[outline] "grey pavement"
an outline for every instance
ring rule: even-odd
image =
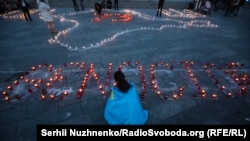
[[[0,89],[1,93],[0,100],[0,141],[36,141],[36,124],[57,124],[106,125],[103,115],[106,100],[113,83],[113,72],[121,67],[129,81],[134,81],[138,87],[138,92],[142,98],[143,107],[149,111],[149,118],[146,125],[194,125],[250,124],[250,98],[249,93],[250,71],[249,40],[250,30],[249,26],[250,16],[249,8],[243,8],[237,17],[224,17],[222,9],[207,16],[186,9],[164,9],[162,17],[155,17],[156,9],[122,9],[118,11],[104,10],[103,13],[111,14],[99,21],[93,14],[93,9],[88,9],[75,13],[72,8],[56,8],[54,14],[59,35],[51,35],[46,24],[39,19],[39,12],[34,10],[32,23],[27,22],[17,13],[12,13],[1,18],[0,46]],[[126,18],[122,18],[124,13],[129,13]],[[83,88],[83,92],[79,92],[79,88]],[[123,21],[130,18],[133,20]],[[185,89],[180,90],[181,86]]]

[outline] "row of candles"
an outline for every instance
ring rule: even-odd
[[[233,97],[233,96],[241,94],[245,94],[246,92],[246,86],[240,85],[239,84],[240,89],[238,93],[237,91],[236,94],[232,94],[234,93],[230,91],[226,92],[226,88],[225,85],[221,84],[220,82],[215,76],[212,72],[212,70],[211,70],[214,66],[214,64],[210,63],[206,63],[208,64],[204,64],[203,68],[204,70],[211,79],[219,88],[221,90],[229,97]],[[193,65],[193,62],[189,62],[185,61],[187,62],[182,62],[183,66],[186,70],[188,74],[188,75],[192,81],[194,85],[195,85],[199,92],[199,94],[192,95],[195,97],[197,96],[201,96],[203,98],[207,97],[207,93],[205,89],[203,89],[197,78],[195,76],[190,66]],[[230,70],[231,71],[233,72],[232,75],[233,76],[232,79],[236,81],[234,82],[237,83],[236,79],[237,80],[242,79],[237,77],[236,76],[237,68],[233,69],[234,68],[229,68],[225,70],[225,74],[228,74]],[[244,76],[242,80],[245,81],[247,80],[248,86],[250,83],[249,76],[247,75],[242,75]],[[218,95],[216,93],[212,93],[211,96],[211,98],[217,98]],[[230,62],[231,66],[236,66],[238,67],[240,65],[235,65],[240,63],[233,63],[235,62],[231,63]],[[231,70],[232,69],[234,70]]]
[[[95,22],[99,22],[106,19],[113,17],[115,17],[110,20],[113,22],[129,22],[133,19],[132,14],[128,13],[115,14],[109,13],[104,13],[100,15],[98,15],[90,21]]]
[[[241,64],[233,62],[228,64],[227,63],[227,68],[225,69],[224,74],[229,75],[230,75],[231,79],[232,79],[239,89],[239,91],[234,94],[233,93],[232,91],[226,91],[226,86],[222,84],[221,83],[215,76],[212,72],[211,68],[212,69],[214,68],[214,64],[210,63],[204,64],[203,69],[204,67],[204,70],[213,81],[220,89],[221,90],[229,97],[238,96],[246,94],[247,86],[250,85],[250,80],[248,75],[246,74],[238,74],[238,70],[237,69],[244,66],[244,64]]]
[[[72,22],[74,25],[71,27],[66,29],[59,32],[56,36],[49,39],[48,42],[52,44],[58,44],[63,47],[66,47],[67,49],[76,51],[79,50],[86,50],[95,48],[100,47],[108,43],[113,41],[119,36],[133,32],[144,31],[146,30],[159,31],[163,30],[167,28],[180,28],[185,29],[189,27],[202,28],[211,28],[213,29],[218,28],[218,25],[211,23],[211,21],[205,20],[199,20],[194,18],[200,18],[200,17],[204,18],[204,15],[198,14],[197,13],[186,10],[183,12],[177,12],[179,11],[173,9],[165,10],[163,11],[171,11],[172,15],[165,15],[168,17],[162,18],[157,18],[153,16],[149,15],[143,14],[140,12],[128,9],[123,9],[125,10],[118,11],[121,13],[117,13],[115,10],[116,13],[112,13],[112,10],[107,10],[111,13],[105,13],[90,20],[94,22],[99,22],[106,19],[114,16],[117,18],[112,18],[111,22],[128,22],[132,20],[134,16],[136,16],[146,21],[153,21],[152,23],[156,23],[154,21],[160,21],[164,22],[161,26],[157,27],[151,26],[144,27],[140,27],[123,30],[112,35],[111,36],[104,39],[95,43],[89,43],[89,45],[76,46],[69,43],[66,43],[60,40],[60,36],[65,35],[69,32],[78,27],[79,23],[75,20],[66,19],[64,16],[66,15],[70,15],[80,14],[76,12],[69,14],[59,14],[55,16],[55,17],[59,18],[61,22]],[[191,21],[186,21],[185,18],[192,19]],[[183,18],[181,19],[173,19],[179,15],[178,18]],[[163,24],[166,22],[172,22],[168,24]],[[93,11],[89,11],[94,13],[94,9]],[[90,13],[88,12],[84,12],[84,14],[86,13]],[[175,23],[176,24],[171,24],[171,23]],[[194,16],[189,16],[192,15]]]
[[[106,19],[112,16],[113,16],[117,17],[112,19],[112,22],[127,22],[132,20],[134,15],[135,16],[139,16],[138,17],[148,21],[154,21],[173,22],[177,24],[164,24],[158,27],[141,27],[124,30],[114,34],[111,36],[100,41],[95,43],[91,43],[88,45],[76,46],[72,45],[69,43],[64,43],[64,42],[60,40],[60,36],[64,36],[69,32],[73,30],[78,27],[79,23],[78,21],[65,18],[65,16],[73,16],[77,14],[81,14],[94,13],[95,11],[91,9],[86,11],[74,12],[54,14],[53,17],[60,20],[60,22],[68,22],[73,23],[73,26],[63,30],[59,31],[59,33],[53,37],[48,39],[48,42],[52,44],[58,44],[63,47],[65,47],[70,50],[85,50],[103,46],[103,45],[113,41],[119,36],[132,32],[136,32],[145,30],[149,30],[158,31],[163,30],[167,28],[186,28],[190,27],[203,28],[218,28],[218,25],[212,24],[211,21],[205,20],[199,20],[195,18],[203,18],[207,16],[194,12],[190,10],[184,9],[183,12],[175,10],[171,8],[167,10],[163,10],[163,14],[167,15],[166,16],[165,18],[159,18],[139,12],[134,10],[126,9],[118,11],[116,11],[112,14],[113,10],[107,10],[111,13],[105,13],[100,16],[94,18],[91,20],[95,22],[100,21]],[[23,15],[20,11],[13,14],[13,12],[8,14],[8,13],[3,16],[5,18],[12,19],[19,18],[24,19]],[[35,9],[31,11],[32,14],[38,11],[38,9]],[[186,21],[185,19],[195,19],[190,21]],[[182,19],[175,19],[176,17],[180,18]],[[52,9],[53,12],[56,9]]]
[[[40,98],[45,99],[49,97],[51,99],[56,99],[56,94],[48,92],[51,88],[55,87],[56,83],[64,83],[65,77],[65,73],[68,67],[66,63],[63,66],[56,69],[51,65],[46,64],[44,65],[39,65],[36,67],[32,67],[31,71],[27,71],[11,84],[7,86],[7,89],[2,92],[5,101],[9,101],[15,99],[20,99],[22,96],[19,94],[15,94],[14,89],[19,85],[26,85],[28,90],[24,93],[29,93],[31,94],[36,92],[41,93]],[[217,86],[229,97],[232,97],[246,94],[247,88],[250,84],[250,76],[245,74],[238,74],[238,68],[242,66],[238,63],[233,62],[226,66],[225,71],[225,75],[230,75],[233,81],[238,85],[239,91],[234,93],[225,87],[225,85],[221,84],[219,80],[212,73],[212,69],[214,69],[214,64],[210,63],[203,65],[203,69]],[[102,82],[95,69],[94,64],[90,64],[89,68],[87,69],[79,87],[76,96],[79,100],[87,87],[87,85],[91,75],[96,82],[99,90],[102,96],[106,96],[108,90],[109,90],[111,82],[111,76],[113,67],[113,63],[109,63],[107,71],[107,75],[106,81]],[[174,70],[174,67],[168,63],[164,62],[154,63],[150,65],[151,85],[153,92],[158,96],[164,99],[169,99],[174,100],[182,97],[184,93],[184,86],[179,86],[174,93],[170,96],[161,90],[159,88],[157,78],[155,72],[157,66],[163,66],[172,71]],[[202,98],[217,98],[218,95],[216,93],[212,93],[209,97],[206,91],[202,87],[194,73],[191,68],[194,62],[184,61],[180,63],[185,69],[190,79],[196,87],[198,91],[199,95],[193,95],[193,97],[201,96]],[[148,91],[148,86],[145,75],[145,68],[136,61],[134,63],[124,61],[118,68],[118,70],[122,70],[127,68],[131,66],[135,68],[139,71],[142,88],[140,94],[142,100]],[[82,72],[85,67],[85,63],[71,62],[69,66],[70,66],[71,70],[74,68],[78,68]],[[46,69],[49,77],[43,78],[35,78],[34,75],[36,71],[42,71],[44,74]],[[69,90],[65,90],[59,95],[62,100],[64,97],[69,95]],[[111,86],[115,86],[115,82],[114,84]],[[37,91],[41,89],[41,92]]]
[[[16,19],[20,19],[25,20],[24,14],[23,14],[22,10],[14,10],[12,11],[11,11],[7,13],[1,14],[0,17],[2,17],[4,19],[13,19],[11,20]],[[30,13],[31,15],[39,11],[38,9],[30,9]]]

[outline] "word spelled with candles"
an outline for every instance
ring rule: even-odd
[[[133,62],[125,61],[114,70],[121,70],[126,73],[130,71],[134,73],[132,77],[133,80],[139,78],[137,86],[142,88],[138,89],[141,99],[144,99],[147,93],[154,93],[159,97],[166,100],[175,100],[183,97],[186,89],[183,85],[194,85],[197,91],[191,96],[194,97],[214,99],[218,98],[219,93],[225,95],[229,98],[234,97],[238,97],[246,94],[247,88],[250,84],[250,76],[241,72],[241,68],[245,65],[234,62],[225,64],[225,66],[216,66],[212,63],[206,63],[199,65],[195,65],[195,63],[191,61],[185,61],[177,62],[173,65],[165,62],[159,62],[151,63],[148,68],[138,63],[138,61]],[[103,70],[103,68],[96,68],[93,63],[88,65],[84,62],[71,62],[70,64],[64,63],[63,66],[56,68],[52,65],[47,64],[31,67],[31,70],[26,72],[20,76],[17,80],[13,81],[13,84],[9,84],[2,92],[3,99],[6,101],[20,100],[22,97],[26,97],[34,93],[38,94],[41,100],[50,99],[63,99],[71,95],[75,96],[78,99],[82,98],[86,89],[93,91],[97,89],[100,93],[101,96],[105,96],[115,84],[112,77],[113,67],[113,63],[109,63],[105,72],[99,70]],[[198,77],[198,73],[201,73],[200,78],[207,75],[208,81],[204,84],[202,84]],[[67,79],[71,79],[74,83],[70,89],[65,89],[64,86],[69,85]],[[207,89],[203,86],[211,82],[214,84]],[[175,86],[170,89],[166,89],[167,85],[175,83]],[[207,90],[213,90],[217,89],[212,87],[217,87],[218,92],[207,92]],[[178,77],[175,73],[179,73],[182,72]],[[99,77],[104,75],[106,77],[104,78]],[[95,83],[88,83],[92,80]],[[135,77],[134,74],[138,76],[139,73],[139,77]],[[52,91],[56,89],[61,91]],[[174,76],[174,80],[170,78]],[[229,86],[233,84],[233,88]],[[84,74],[81,76],[78,74]]]

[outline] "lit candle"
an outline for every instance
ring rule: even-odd
[[[18,84],[18,80],[15,80],[13,83],[17,85]]]
[[[53,82],[53,78],[52,77],[48,80],[51,82]]]
[[[48,88],[51,87],[51,83],[50,82],[46,82],[48,83],[46,84]]]
[[[154,85],[154,89],[156,90],[157,89],[157,85]]]
[[[174,100],[177,99],[178,95],[176,94],[174,94],[173,97]]]
[[[244,86],[242,87],[241,88],[241,94],[245,94],[246,92],[246,87]]]
[[[227,95],[228,97],[232,97],[232,93],[230,91]]]
[[[157,93],[157,95],[160,95],[161,93],[162,92],[158,90]]]
[[[101,93],[103,94],[101,95],[105,95],[105,91],[103,89]]]
[[[206,94],[203,94],[201,95],[203,99],[204,98],[206,97]]]
[[[33,72],[34,71],[37,69],[34,67],[31,68]]]
[[[3,95],[7,95],[8,94],[7,91],[3,91],[2,93]]]
[[[178,89],[181,91],[185,90],[184,89],[184,87],[182,86]]]
[[[42,83],[42,79],[40,79],[39,78],[38,83]]]
[[[40,97],[43,101],[46,97],[43,93]]]
[[[23,80],[24,78],[24,76],[20,76],[20,79]]]
[[[36,83],[35,82],[34,87],[38,88],[40,86]]]
[[[31,82],[34,83],[37,81],[34,79],[32,79]]]
[[[9,96],[5,96],[4,100],[5,98],[5,101],[10,101],[10,100]]]
[[[235,81],[238,82],[239,80],[239,78],[235,78]]]
[[[13,88],[10,84],[7,88],[9,90],[13,90]]]
[[[212,98],[217,98],[217,94],[213,93],[215,94],[212,94]]]
[[[53,99],[55,98],[55,95],[54,94],[50,94],[50,98]]]
[[[224,84],[222,87],[221,85],[221,90],[224,90],[225,88]]]
[[[64,76],[60,76],[60,80],[63,80],[64,78]]]
[[[183,95],[183,93],[179,93],[179,96],[182,97]]]
[[[83,91],[83,89],[81,88],[78,90],[78,94],[81,95]]]
[[[68,95],[68,91],[65,90],[63,93],[66,97]]]

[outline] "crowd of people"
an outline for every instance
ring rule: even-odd
[[[7,0],[3,0],[5,1],[0,2],[0,14],[4,14],[9,12],[12,11],[12,7],[10,6],[10,2]]]
[[[101,13],[101,10],[104,9],[112,9],[114,6],[114,10],[118,10],[118,0],[114,0],[114,2],[113,2],[110,0],[103,0],[100,2],[96,2],[94,6],[96,11],[96,13]],[[75,11],[79,11],[80,9],[78,5],[78,4],[77,0],[72,0],[74,9]],[[83,11],[84,9],[84,5],[83,0],[80,0],[80,4]]]
[[[193,2],[190,2],[188,6],[189,9],[193,9],[197,12],[199,12],[206,15],[210,15],[212,11],[215,12],[218,10],[225,10],[224,15],[227,16],[237,16],[242,6],[246,4],[246,0],[193,0]],[[95,2],[94,9],[95,7],[96,13],[100,14],[103,8],[104,9],[111,9],[118,10],[119,8],[118,0],[102,0],[99,2]],[[30,1],[22,0],[15,0],[18,9],[22,10],[24,14],[26,21],[32,21],[29,11],[32,8],[29,4]],[[3,0],[0,4],[0,10],[1,14],[7,13],[8,12],[12,10],[12,8],[10,5],[11,1],[13,4],[13,1],[5,0]],[[84,1],[85,0],[72,0],[73,4],[74,11],[85,10]],[[160,16],[160,18],[162,14],[162,10],[164,6],[164,0],[158,0],[158,3],[156,16]]]
[[[206,15],[210,15],[212,11],[216,12],[218,10],[224,10],[224,16],[237,16],[242,6],[245,5],[246,1],[247,0],[194,0],[193,2],[189,3],[188,9],[194,9],[196,11]]]
[[[101,3],[96,2],[94,6],[95,8],[95,13],[99,15],[101,14],[102,9],[112,9],[113,8],[113,4],[111,0],[102,0]],[[118,10],[119,9],[118,4],[118,0],[114,0],[114,10]]]

